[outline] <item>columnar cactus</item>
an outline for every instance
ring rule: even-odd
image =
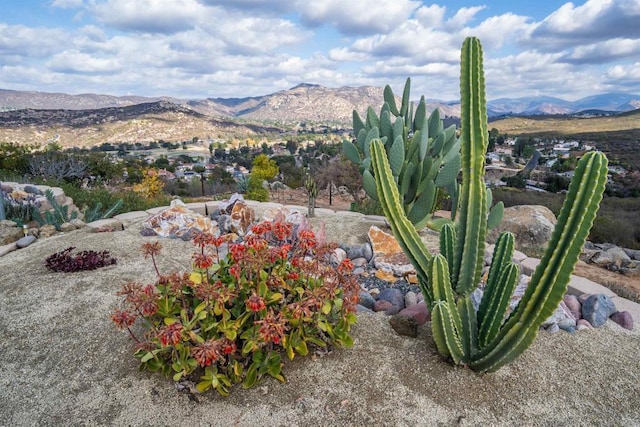
[[[371,164],[370,145],[373,140],[378,139],[383,142],[394,180],[399,188],[404,211],[411,222],[418,228],[431,223],[431,215],[436,208],[436,203],[439,192],[445,190],[452,198],[455,204],[458,192],[458,184],[456,180],[460,170],[460,144],[453,125],[445,129],[437,108],[427,118],[425,97],[421,97],[414,114],[413,105],[410,101],[410,79],[406,80],[401,105],[398,110],[392,89],[387,85],[384,90],[384,102],[379,118],[370,106],[365,121],[361,119],[357,111],[353,110],[353,125],[356,138],[355,143],[345,140],[343,144],[343,151],[348,159],[359,166],[363,177],[363,186],[368,195],[375,200],[379,200]]]
[[[432,313],[432,332],[438,351],[458,364],[464,364],[479,372],[494,371],[515,359],[531,345],[541,324],[554,312],[566,291],[570,277],[598,210],[607,179],[607,158],[600,152],[588,152],[579,162],[546,252],[534,273],[522,299],[514,311],[507,316],[509,301],[518,280],[519,270],[513,261],[514,236],[504,232],[498,239],[480,306],[476,313],[470,295],[480,283],[487,223],[489,219],[487,193],[484,182],[484,156],[487,146],[487,121],[481,46],[478,38],[466,38],[462,48],[461,69],[461,147],[462,181],[456,225],[447,224],[442,227],[440,253],[434,256],[429,253],[404,213],[400,197],[382,140],[374,139],[370,146],[373,170],[380,202],[395,236],[417,271],[421,288]]]
[[[307,192],[308,196],[308,217],[313,218],[315,215],[315,201],[318,192],[316,183],[314,179],[311,175],[307,175],[304,182],[304,186]]]

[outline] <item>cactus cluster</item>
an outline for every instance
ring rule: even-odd
[[[395,236],[417,271],[421,288],[432,314],[432,331],[437,350],[457,364],[463,364],[479,372],[494,371],[515,359],[531,345],[541,325],[556,309],[563,297],[580,252],[597,213],[607,179],[607,159],[601,152],[588,152],[579,162],[546,252],[531,278],[528,288],[515,310],[507,315],[508,305],[519,276],[519,267],[513,262],[514,236],[509,233],[502,233],[496,244],[491,265],[478,311],[474,308],[471,295],[481,282],[486,231],[490,217],[488,213],[489,199],[484,182],[484,157],[487,146],[487,121],[481,46],[478,39],[470,37],[463,44],[461,62],[461,150],[462,182],[459,199],[458,215],[455,224],[445,224],[440,230],[440,253],[435,255],[429,253],[402,209],[398,191],[383,141],[373,139],[370,148],[375,179],[380,202]]]
[[[358,165],[363,177],[363,186],[368,195],[375,200],[379,200],[371,160],[371,141],[376,140],[382,141],[395,183],[398,187],[404,211],[411,222],[419,228],[425,225],[430,225],[431,215],[437,207],[438,194],[442,191],[447,191],[455,206],[458,193],[458,184],[456,179],[460,170],[460,144],[456,134],[455,124],[445,128],[438,109],[434,109],[427,118],[426,100],[423,95],[414,111],[414,105],[410,100],[410,79],[407,78],[400,107],[398,108],[392,89],[387,85],[384,90],[384,102],[379,117],[370,106],[363,122],[357,111],[353,110],[353,124],[355,143],[347,140],[343,141],[343,152],[350,161]],[[455,208],[452,212],[452,219],[455,215]]]

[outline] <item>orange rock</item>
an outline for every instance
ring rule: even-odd
[[[385,270],[377,270],[375,274],[375,275],[378,279],[386,281],[392,283],[396,282],[399,279],[391,273]]]

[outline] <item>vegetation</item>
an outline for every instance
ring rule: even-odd
[[[431,221],[431,214],[437,209],[436,202],[439,191],[445,189],[455,201],[458,195],[458,185],[456,179],[460,170],[460,145],[456,136],[455,125],[445,128],[436,108],[427,119],[425,98],[422,96],[414,114],[413,106],[410,102],[410,79],[406,80],[400,110],[396,104],[394,95],[389,85],[384,88],[384,102],[379,118],[371,107],[367,110],[367,116],[364,123],[354,109],[353,116],[355,143],[347,140],[343,141],[343,150],[348,159],[359,166],[363,179],[364,188],[371,199],[378,200],[374,174],[371,168],[370,146],[373,140],[379,140],[383,142],[393,176],[398,187],[404,211],[411,222],[421,228]],[[455,217],[455,208],[452,212],[452,218]]]
[[[535,271],[524,295],[515,310],[508,316],[509,300],[519,278],[519,267],[513,262],[514,236],[509,233],[502,233],[496,244],[482,299],[477,313],[470,296],[481,281],[489,205],[484,179],[484,160],[488,143],[487,120],[482,51],[479,40],[469,36],[463,44],[461,59],[461,134],[462,184],[460,194],[458,220],[455,225],[445,224],[440,233],[440,254],[430,254],[404,212],[383,142],[375,138],[371,144],[371,156],[379,199],[395,236],[417,271],[421,289],[432,314],[433,335],[438,351],[458,364],[464,364],[479,372],[494,371],[519,357],[533,342],[540,326],[554,311],[564,296],[570,277],[596,215],[607,180],[607,159],[601,152],[588,152],[579,162],[547,251]]]
[[[47,269],[56,272],[72,272],[92,270],[106,266],[117,264],[117,260],[111,256],[108,251],[97,252],[90,250],[85,250],[73,255],[71,253],[75,247],[69,247],[64,250],[53,254],[46,258],[45,263]]]
[[[74,211],[70,213],[68,205],[60,205],[56,199],[51,189],[47,189],[45,195],[47,200],[51,206],[51,209],[41,212],[37,209],[32,210],[32,216],[34,220],[38,222],[40,226],[47,224],[48,225],[53,225],[58,230],[60,229],[61,225],[70,221],[78,217],[78,212]]]
[[[252,227],[252,234],[242,243],[230,243],[205,232],[195,237],[194,271],[190,274],[161,275],[157,268],[158,278],[155,284],[144,285],[134,282],[124,285],[119,295],[124,297],[123,308],[114,310],[112,318],[117,327],[128,330],[135,342],[141,369],[161,372],[177,381],[184,379],[196,381],[198,391],[203,392],[211,388],[226,396],[233,384],[240,383],[246,388],[251,387],[265,374],[284,382],[281,357],[283,353],[290,359],[309,354],[310,346],[324,347],[328,345],[351,346],[350,326],[356,321],[355,311],[359,287],[351,272],[352,266],[347,259],[336,268],[327,262],[334,246],[319,243],[311,230],[299,230],[296,234],[291,223],[265,222]],[[150,256],[155,266],[155,258],[162,246],[156,242],[143,244],[145,256]],[[147,330],[144,338],[138,338],[131,328],[138,318]],[[226,245],[229,251],[223,251],[222,245]]]

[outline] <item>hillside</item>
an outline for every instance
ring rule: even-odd
[[[63,147],[89,147],[106,143],[169,141],[191,140],[195,136],[202,138],[212,138],[241,137],[260,133],[280,131],[276,128],[268,128],[256,125],[240,124],[233,121],[214,118],[174,104],[166,101],[159,101],[122,107],[82,110],[36,110],[30,109],[10,111],[0,113],[0,141],[42,145],[52,142],[56,142]]]

